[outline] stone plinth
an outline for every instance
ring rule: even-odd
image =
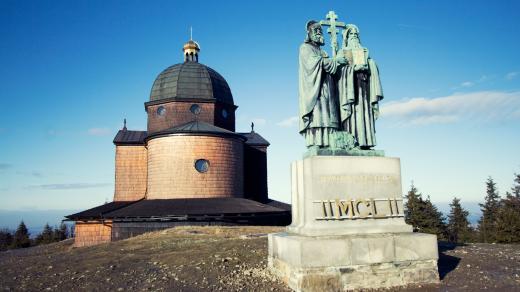
[[[405,224],[399,158],[376,157],[331,156],[312,156],[292,163],[292,224],[287,227],[287,232],[269,235],[269,268],[279,276],[295,291],[333,291],[366,288],[378,288],[398,286],[414,283],[438,283],[437,259],[438,255],[436,235],[413,233],[411,225]]]
[[[284,233],[270,234],[268,238],[269,242],[269,268],[295,291],[339,291],[366,288],[381,288],[423,283],[438,283],[438,277],[437,263],[438,255],[436,235],[415,233],[403,233],[329,236],[304,236],[296,234]]]

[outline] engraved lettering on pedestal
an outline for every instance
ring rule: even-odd
[[[400,198],[370,198],[366,199],[362,198],[363,199],[351,199],[343,200],[339,199],[329,200],[316,200],[312,203],[319,204],[321,211],[321,216],[314,218],[317,220],[331,220],[360,219],[379,218],[402,217],[405,215],[401,213],[398,203],[404,201]],[[377,202],[381,202],[383,207],[388,201],[388,212],[384,213],[380,212],[377,206]]]
[[[347,216],[350,218],[354,217],[353,216],[353,210],[352,201],[348,202],[349,201],[342,201],[338,199],[336,199],[335,202],[338,210],[336,218],[340,220],[341,216]]]

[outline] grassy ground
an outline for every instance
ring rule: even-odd
[[[287,287],[266,271],[267,259],[267,233],[282,231],[277,227],[183,227],[148,234],[122,241],[82,248],[71,248],[71,240],[54,244],[4,252],[0,252],[0,291],[17,291],[21,290],[40,291],[75,291],[79,290],[96,291],[249,291],[289,291]],[[472,291],[483,290],[520,291],[520,245],[473,244],[464,246],[441,245],[439,265],[442,284],[393,289],[407,291]]]

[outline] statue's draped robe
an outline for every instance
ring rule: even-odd
[[[367,58],[368,67],[358,71],[354,71],[354,66],[342,66],[339,81],[339,97],[340,109],[341,129],[348,132],[353,135],[357,142],[357,145],[363,148],[368,148],[376,145],[375,126],[376,114],[378,114],[378,102],[383,98],[383,94],[377,66],[371,58]]]
[[[333,138],[335,131],[340,127],[338,99],[336,83],[331,75],[335,74],[339,66],[333,59],[327,58],[325,54],[319,47],[309,43],[304,43],[300,46],[299,57],[299,90],[300,102],[299,106],[300,110],[299,129],[301,134],[306,138],[306,146],[333,147],[335,143]]]

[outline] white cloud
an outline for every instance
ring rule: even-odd
[[[111,130],[107,128],[91,128],[87,130],[88,134],[88,135],[95,136],[106,136],[110,134],[111,132]]]
[[[518,73],[519,72],[510,72],[506,74],[505,78],[508,80],[512,80],[517,77]]]
[[[420,116],[413,119],[410,122],[411,125],[419,126],[423,125],[434,124],[444,124],[456,122],[459,118],[455,115],[434,115],[430,116]]]
[[[256,126],[262,126],[266,124],[267,123],[266,119],[260,118],[254,118],[251,120],[255,125]]]
[[[277,123],[277,125],[281,127],[285,127],[287,128],[296,126],[298,122],[298,118],[297,116],[293,116],[288,118],[287,118]]]
[[[520,107],[520,92],[483,91],[463,94],[454,94],[449,96],[433,98],[424,98],[420,97],[391,102],[382,105],[381,116],[392,124],[399,126],[418,126],[431,124],[448,123],[454,123],[461,120],[482,121],[515,119],[518,118],[517,112]]]
[[[475,84],[474,83],[470,81],[467,81],[462,83],[459,85],[462,87],[471,87]]]

